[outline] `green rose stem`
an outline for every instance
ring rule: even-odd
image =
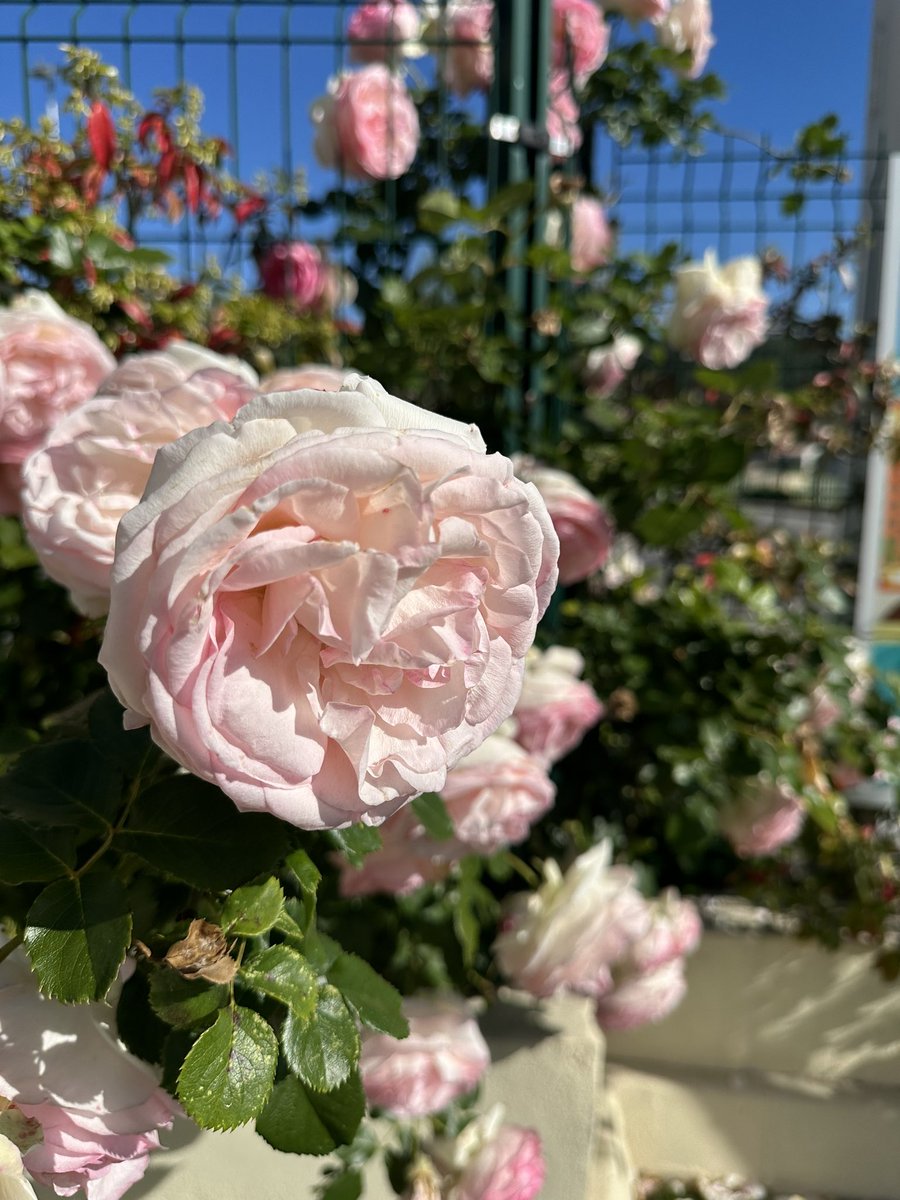
[[[87,873],[90,869],[108,850],[117,834],[122,831],[126,823],[132,807],[140,794],[142,778],[139,772],[134,780],[129,791],[125,804],[114,825],[107,825],[107,831],[103,841],[94,853],[78,868],[67,872],[71,879],[77,879]]]
[[[0,964],[23,943],[24,938],[23,934],[19,933],[6,942],[0,949]]]

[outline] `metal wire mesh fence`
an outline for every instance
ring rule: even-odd
[[[191,82],[205,94],[206,130],[228,140],[234,175],[265,190],[277,182],[300,199],[335,188],[335,175],[316,166],[309,110],[331,76],[349,64],[351,0],[131,0],[130,4],[109,0],[36,0],[3,4],[0,18],[0,111],[31,121],[42,114],[57,120],[55,69],[64,43],[95,48],[143,103],[151,102],[154,90]],[[600,134],[588,149],[592,178],[611,204],[621,252],[653,253],[674,242],[685,256],[699,258],[710,247],[723,259],[742,254],[780,256],[789,267],[819,259],[818,281],[805,300],[805,316],[833,312],[849,324],[856,301],[847,266],[829,257],[836,239],[852,240],[861,225],[876,239],[883,224],[886,172],[880,158],[853,151],[836,162],[830,176],[796,183],[792,155],[761,139],[709,134],[702,155],[661,148],[623,148]],[[536,172],[545,187],[549,156],[502,146],[487,134],[498,114],[541,123],[546,101],[550,5],[509,0],[497,4],[495,85],[490,93],[453,102],[485,136],[486,171],[483,179],[461,180],[438,136],[433,184],[469,190],[476,201],[504,182]],[[745,501],[759,519],[829,536],[854,538],[861,508],[862,465],[800,450],[794,455],[752,463],[742,483]],[[188,278],[212,254],[252,274],[247,235],[230,221],[184,213],[179,222],[150,221],[139,231],[142,239],[171,251]],[[324,210],[300,203],[285,209],[289,236],[331,243],[336,258],[351,251],[341,234],[347,214],[339,205]],[[432,93],[432,129],[450,128],[450,103],[440,56],[450,49],[445,43],[431,55],[406,61],[415,82]],[[511,279],[524,330],[542,302],[540,279]],[[389,222],[396,216],[399,183],[387,181],[384,194]],[[795,345],[781,363],[788,383],[793,362],[808,367]],[[531,94],[523,101],[512,80],[529,76]],[[421,7],[439,14],[448,0]],[[521,22],[527,8],[532,24]]]

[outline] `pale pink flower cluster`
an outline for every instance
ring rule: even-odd
[[[494,15],[494,0],[450,0],[443,18],[441,37],[447,44],[443,51],[442,68],[443,77],[450,91],[463,98],[475,92],[486,92],[494,80],[494,52],[492,38]]]
[[[373,2],[359,4],[350,17],[347,28],[351,60],[358,63],[388,62],[397,57],[408,54],[419,36],[421,24],[419,13],[415,5],[405,0],[377,0]]]
[[[801,799],[791,786],[785,782],[760,779],[749,780],[735,800],[720,814],[720,829],[740,857],[764,856],[772,854],[798,837],[805,821],[806,811]]]
[[[417,153],[420,137],[418,113],[402,80],[383,64],[375,63],[354,72],[343,72],[329,82],[327,93],[313,104],[311,113],[316,129],[314,152],[320,165],[340,170],[351,178],[367,180],[397,179],[409,169]]]
[[[220,787],[241,809],[266,810],[304,828],[333,828],[359,820],[377,824],[417,794],[442,789],[448,771],[510,717],[521,689],[524,658],[556,583],[557,538],[538,490],[516,479],[509,459],[487,454],[478,430],[390,397],[375,381],[351,377],[340,392],[304,391],[260,396],[240,410],[233,422],[195,431],[160,450],[141,503],[120,522],[107,628],[100,658],[132,725],[148,724],[157,743],[185,768]]]
[[[0,513],[18,513],[21,463],[40,446],[49,429],[62,415],[88,400],[115,366],[115,359],[88,325],[67,315],[46,293],[29,290],[0,312]]]
[[[107,377],[97,395],[61,418],[52,428],[44,445],[23,466],[22,514],[27,534],[47,574],[70,591],[74,605],[86,615],[99,616],[107,611],[116,533],[120,518],[137,504],[150,476],[156,451],[190,431],[219,419],[229,419],[255,394],[256,374],[247,365],[187,343],[175,343],[167,350],[129,357]]]
[[[605,1027],[623,1028],[662,1018],[680,1000],[684,990],[683,958],[700,942],[700,922],[695,907],[671,889],[655,901],[647,901],[636,888],[634,874],[629,868],[611,865],[611,844],[604,841],[576,859],[564,875],[552,859],[544,863],[545,881],[535,893],[514,897],[493,948],[499,967],[513,984],[542,999],[566,990],[596,999],[598,1021]]]
[[[660,43],[667,48],[678,53],[690,53],[690,64],[685,73],[689,78],[696,78],[704,70],[715,41],[712,31],[712,15],[711,0],[672,0],[671,7],[655,22]]]
[[[333,309],[341,289],[340,273],[315,246],[302,242],[274,243],[259,260],[259,269],[262,289],[265,294],[285,301],[301,313],[327,312]]]
[[[610,552],[613,536],[613,526],[607,514],[594,497],[567,472],[544,466],[525,455],[516,455],[513,460],[517,476],[536,486],[546,504],[560,543],[559,562],[559,576],[561,584],[568,585],[582,580],[603,566]]]
[[[768,301],[762,287],[762,273],[759,259],[751,257],[738,258],[720,266],[713,250],[708,250],[702,262],[689,262],[675,272],[676,292],[667,335],[672,347],[705,367],[716,370],[735,367],[745,360],[755,348],[762,344],[766,337]]]
[[[409,1022],[409,1037],[399,1040],[382,1033],[364,1031],[359,1067],[363,1085],[369,1103],[401,1118],[422,1117],[441,1111],[454,1100],[474,1089],[490,1065],[490,1053],[476,1020],[462,997],[444,995],[431,997],[411,997],[404,1001],[403,1011]]]
[[[553,24],[552,64],[554,68],[570,69],[577,83],[581,83],[602,64],[607,55],[609,40],[609,28],[603,18],[603,12],[593,0],[553,0],[552,18]]]
[[[590,684],[583,680],[584,660],[576,649],[560,646],[553,646],[543,652],[533,648],[527,657],[523,689],[514,711],[516,741],[531,754],[551,766],[577,746],[587,730],[597,723],[603,715],[604,708]]]
[[[0,967],[0,1095],[13,1101],[20,1113],[39,1122],[43,1139],[25,1152],[22,1161],[34,1180],[52,1188],[57,1195],[71,1195],[82,1188],[88,1200],[117,1200],[144,1175],[150,1153],[159,1146],[159,1128],[169,1128],[179,1109],[158,1085],[148,1069],[119,1045],[108,1027],[112,1011],[105,1004],[65,1005],[40,995],[23,954],[13,953]]]
[[[582,375],[587,395],[601,399],[606,398],[614,393],[630,374],[639,360],[643,348],[640,339],[630,334],[617,334],[610,343],[592,348],[588,353]]]

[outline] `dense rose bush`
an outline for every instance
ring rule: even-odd
[[[553,0],[553,28],[552,63],[554,68],[564,69],[570,66],[576,81],[581,82],[602,64],[606,57],[609,40],[609,28],[604,20],[602,11],[593,0]]]
[[[441,49],[444,79],[451,92],[463,98],[473,93],[487,91],[493,81],[494,73],[494,52],[492,38],[494,15],[493,0],[449,0],[443,23],[441,40],[447,44]]]
[[[88,1200],[117,1200],[144,1174],[150,1152],[159,1147],[159,1129],[170,1127],[178,1109],[144,1065],[121,1049],[107,1027],[112,1010],[100,1004],[65,1005],[41,995],[23,954],[14,952],[0,967],[0,1095],[13,1100],[20,1111],[40,1124],[44,1139],[25,1153],[23,1163],[34,1178],[60,1195],[70,1195],[83,1188]]]
[[[261,394],[309,389],[338,392],[352,372],[348,370],[326,364],[305,364],[295,367],[280,368],[270,374],[263,377],[258,388]]]
[[[311,111],[316,130],[314,150],[320,165],[340,170],[351,178],[375,180],[397,179],[408,170],[416,155],[420,136],[418,113],[402,80],[382,64],[372,64],[356,72],[344,72],[330,80],[327,94],[315,102]]]
[[[96,396],[56,422],[45,443],[23,466],[22,513],[27,534],[45,570],[54,580],[69,589],[77,609],[93,617],[107,612],[116,533],[120,518],[137,504],[146,486],[157,450],[186,433],[220,419],[230,419],[254,394],[255,374],[247,365],[183,343],[166,350],[131,357],[109,376]]]
[[[304,828],[335,827],[358,820],[378,823],[417,793],[442,788],[447,771],[509,717],[520,692],[525,656],[556,581],[557,540],[538,490],[515,479],[509,459],[486,453],[478,430],[392,398],[375,382],[354,377],[337,393],[306,391],[261,396],[240,411],[234,422],[196,431],[160,451],[143,499],[120,523],[109,618],[100,658],[132,724],[148,724],[157,743],[190,771],[219,785],[242,809],[268,810]]]
[[[671,7],[657,21],[657,31],[661,45],[678,53],[690,53],[690,64],[685,73],[691,78],[695,78],[703,72],[715,42],[712,32],[712,10],[710,0],[672,0]]]
[[[613,537],[613,527],[605,511],[591,494],[567,472],[544,466],[524,455],[516,455],[513,459],[517,476],[536,485],[546,504],[560,543],[559,560],[559,577],[562,584],[567,585],[580,581],[603,566],[609,554]]]
[[[689,262],[675,272],[676,293],[668,330],[670,345],[703,366],[715,370],[735,367],[745,360],[766,338],[768,300],[762,289],[762,274],[759,260],[751,257],[738,258],[720,266],[713,251],[708,250],[702,262]]]
[[[17,298],[9,307],[0,309],[0,512],[18,512],[18,492],[21,463],[40,445],[49,429],[60,416],[91,398],[104,378],[115,368],[115,359],[88,325],[67,315],[46,293],[30,291]]]
[[[358,867],[339,858],[339,892],[346,898],[380,893],[406,895],[427,884],[440,882],[448,876],[453,867],[469,850],[456,840],[437,842],[429,836],[411,807],[407,806],[387,819],[380,828],[382,847],[366,855]]]
[[[488,855],[502,848],[517,844],[526,838],[532,824],[552,807],[555,796],[555,787],[548,777],[544,763],[524,750],[500,730],[493,734],[449,772],[441,794],[454,826],[456,837],[468,851]]]
[[[564,989],[595,997],[603,996],[611,986],[610,965],[623,957],[630,945],[647,931],[650,919],[646,903],[634,885],[634,873],[627,867],[611,866],[611,843],[604,841],[578,857],[563,875],[554,859],[544,862],[545,881],[536,892],[513,897],[505,923],[493,946],[498,965],[513,984],[538,997],[548,997]]]
[[[604,710],[591,685],[580,678],[584,669],[584,659],[578,651],[564,646],[552,646],[543,653],[535,649],[529,652],[522,692],[514,710],[516,740],[531,754],[551,765],[563,757],[581,741],[586,731],[599,721]]]
[[[347,28],[347,37],[350,44],[350,57],[352,61],[361,63],[386,62],[399,55],[408,54],[419,34],[421,22],[416,6],[406,0],[376,0],[376,2],[359,4],[350,17]]]
[[[628,334],[617,334],[609,344],[591,348],[587,355],[582,377],[588,395],[602,399],[611,395],[625,380],[637,364],[643,349],[641,341],[635,336]]]
[[[259,260],[259,267],[262,289],[269,296],[286,301],[300,312],[311,312],[319,309],[325,304],[333,269],[317,247],[303,242],[279,243],[272,245]]]
[[[368,1101],[398,1117],[417,1117],[439,1112],[453,1100],[473,1090],[490,1064],[490,1053],[476,1020],[460,997],[446,996],[414,997],[404,1000],[404,1013],[409,1021],[410,1034],[400,1041],[385,1034],[366,1031],[363,1035],[360,1069],[363,1085]]]
[[[801,799],[791,787],[784,782],[761,779],[749,781],[731,804],[721,813],[719,826],[739,857],[749,857],[769,855],[798,837],[805,820],[806,812]]]

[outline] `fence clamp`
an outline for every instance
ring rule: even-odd
[[[527,149],[543,152],[548,152],[555,158],[569,158],[577,148],[569,139],[562,136],[551,136],[546,128],[524,123],[517,117],[507,114],[493,114],[489,122],[489,137],[495,141],[513,145],[519,145]]]

